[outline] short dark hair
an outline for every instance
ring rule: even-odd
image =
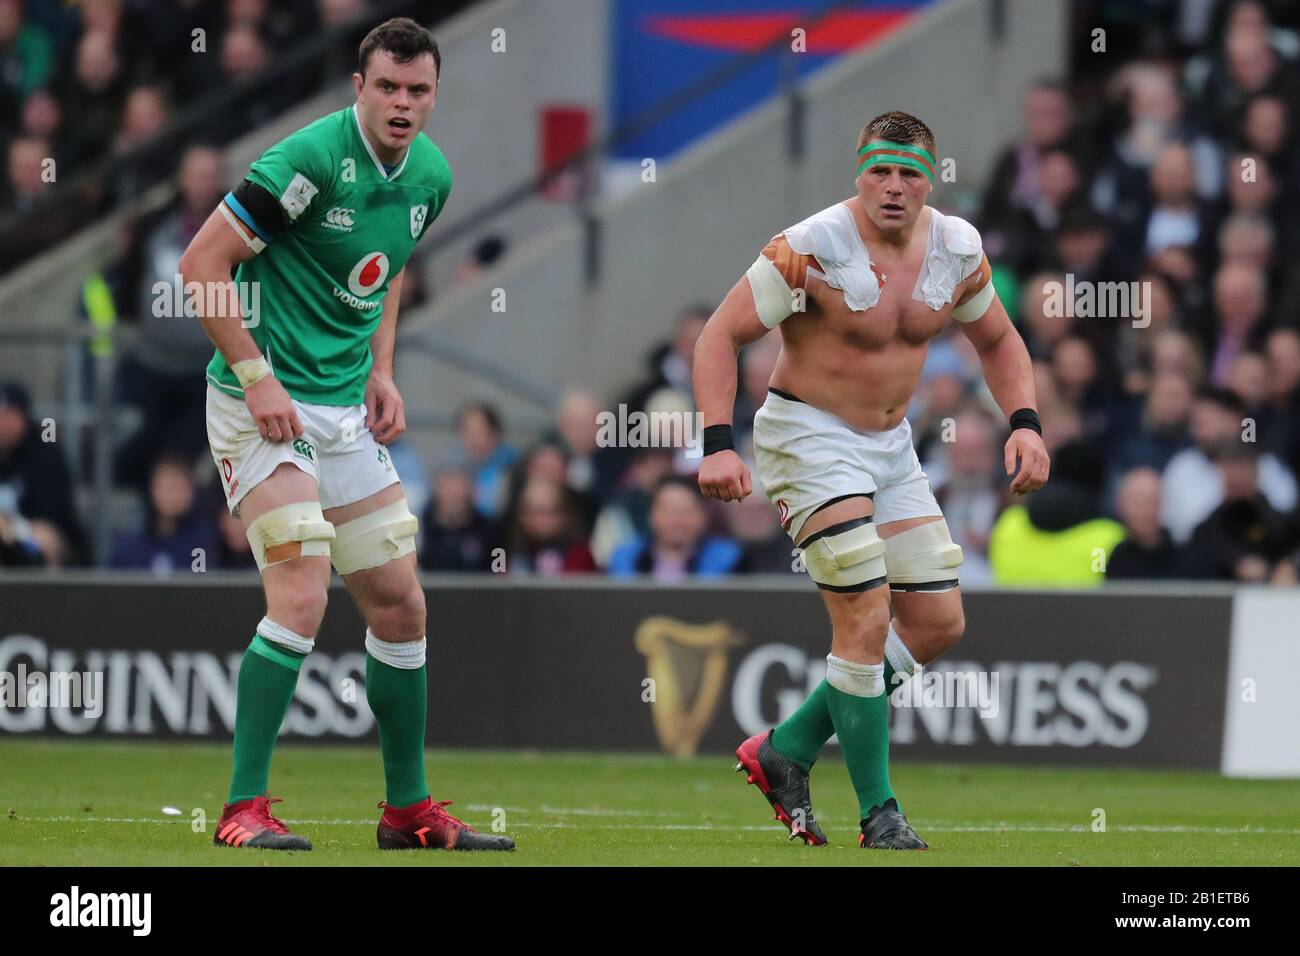
[[[908,145],[920,145],[933,155],[935,151],[935,137],[929,127],[916,117],[901,111],[890,111],[876,117],[863,127],[857,142],[858,149],[874,140],[885,140]]]
[[[503,434],[504,426],[502,418],[498,410],[492,405],[483,401],[470,401],[462,405],[458,410],[456,416],[456,425],[458,429],[468,417],[476,414],[481,415],[491,431],[499,437]]]
[[[693,479],[687,476],[675,473],[671,473],[661,478],[656,484],[652,497],[652,502],[657,501],[662,492],[670,488],[681,488],[703,503],[703,497],[699,491],[698,483]]]
[[[358,71],[364,79],[371,56],[378,51],[390,53],[395,61],[402,64],[408,63],[426,54],[433,55],[437,77],[441,76],[441,61],[439,48],[431,32],[409,17],[400,17],[390,19],[372,29],[361,42],[358,54]]]

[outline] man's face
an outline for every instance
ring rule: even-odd
[[[878,164],[867,167],[855,180],[859,197],[867,216],[882,233],[897,233],[913,225],[918,218],[932,187],[924,173],[910,166],[887,164]]]
[[[24,436],[26,429],[26,416],[17,408],[11,405],[0,406],[0,451],[7,452],[17,446]]]
[[[650,523],[656,542],[662,546],[683,549],[691,549],[697,544],[704,531],[707,518],[699,498],[686,488],[674,485],[661,489],[654,500],[650,516]]]
[[[435,102],[437,79],[435,64],[431,54],[420,56],[407,63],[398,63],[390,52],[381,50],[371,56],[365,76],[354,74],[354,85],[361,122],[375,144],[381,144],[391,156],[400,155],[424,126]]]

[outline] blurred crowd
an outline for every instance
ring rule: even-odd
[[[401,5],[377,0],[0,0],[0,151],[6,162],[0,184],[0,274],[174,174],[183,146],[201,142],[223,147],[312,93],[352,72],[357,45],[379,11]],[[296,51],[337,28],[338,41],[294,61]],[[441,3],[444,12],[464,4]],[[428,7],[413,0],[408,7]]]
[[[1024,98],[1020,137],[1005,146],[977,202],[945,209],[970,217],[981,230],[999,296],[1029,346],[1052,475],[1047,487],[1024,500],[1011,497],[1003,461],[1006,421],[985,387],[975,353],[955,326],[934,340],[909,415],[919,456],[964,558],[965,583],[1095,585],[1106,579],[1217,579],[1288,585],[1300,581],[1300,160],[1296,131],[1300,116],[1300,10],[1290,2],[1153,2],[1128,4],[1083,3],[1069,77],[1037,82]],[[428,463],[401,441],[393,454],[422,523],[420,563],[426,570],[492,573],[649,575],[659,580],[801,569],[761,487],[739,505],[705,501],[693,482],[698,460],[689,449],[602,447],[597,415],[618,409],[690,413],[694,343],[713,308],[705,304],[678,314],[669,337],[649,354],[644,378],[611,397],[573,386],[557,404],[550,429],[523,441],[490,403],[470,402],[456,412],[456,454]],[[201,548],[209,568],[252,567],[247,542],[222,507],[205,454],[200,378],[189,371],[211,354],[205,340],[176,343],[150,339],[126,359],[146,393],[128,396],[149,423],[115,462],[120,482],[138,488],[145,504],[140,529],[115,539],[110,563],[121,568],[188,569]],[[72,483],[54,447],[43,444],[21,387],[0,387],[0,563],[73,564],[87,561],[86,539],[72,505]],[[217,153],[197,147],[184,153],[179,203],[149,227],[110,277],[114,289],[139,288],[138,265],[178,252],[225,185]],[[753,468],[749,433],[781,345],[769,335],[742,351],[735,421],[738,448]],[[1121,314],[1060,315],[1061,291],[1136,282]],[[1094,53],[1092,27],[1109,24],[1110,49]],[[490,268],[495,246],[473,268]]]

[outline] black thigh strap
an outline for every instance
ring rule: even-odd
[[[872,517],[868,516],[838,523],[827,527],[811,535],[797,546],[804,549],[821,538],[841,533],[873,522]]]

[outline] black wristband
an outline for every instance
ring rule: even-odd
[[[718,424],[705,427],[703,431],[703,455],[706,456],[724,450],[734,450],[732,428],[731,424]]]
[[[1027,407],[1016,410],[1010,417],[1010,426],[1012,431],[1021,428],[1033,429],[1041,438],[1042,434],[1041,422],[1037,411]]]

